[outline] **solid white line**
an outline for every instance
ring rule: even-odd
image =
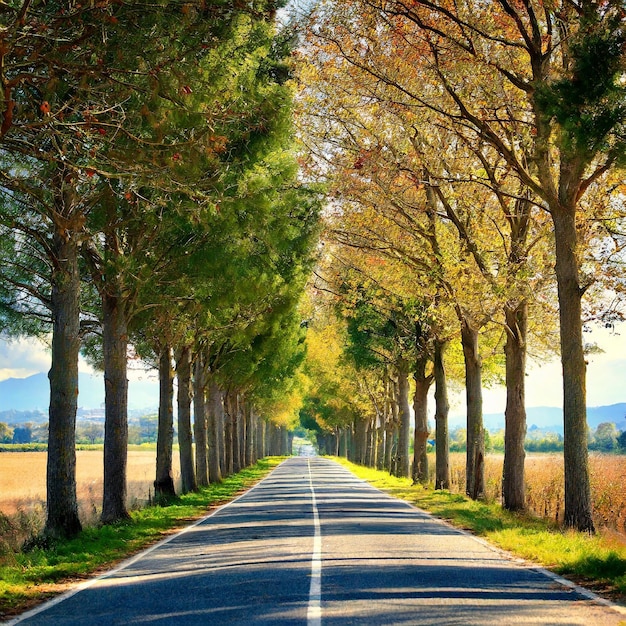
[[[157,549],[186,533],[244,497],[250,492],[267,480],[274,471],[284,463],[284,461],[277,466],[266,476],[245,492],[229,502],[219,507],[207,515],[197,520],[174,535],[171,535],[125,561],[113,569],[103,574],[84,582],[56,597],[4,623],[4,626],[13,626],[21,622],[49,609],[58,604],[70,598],[80,592],[91,587],[101,580],[112,576],[135,563]]]
[[[321,571],[322,567],[321,554],[322,550],[321,539],[321,533],[319,517],[311,470],[310,460],[307,460],[313,513],[314,533],[313,550],[311,564],[311,576],[307,617],[307,626],[321,626]]]

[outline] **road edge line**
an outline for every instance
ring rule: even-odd
[[[326,459],[340,466],[349,473],[357,480],[365,484],[388,498],[402,502],[408,507],[444,524],[451,529],[469,537],[506,559],[526,569],[535,571],[551,579],[555,582],[579,594],[588,600],[622,615],[626,615],[626,607],[616,603],[552,571],[541,565],[518,556],[476,535],[465,529],[455,526],[445,519],[437,516],[430,512],[406,500],[392,495],[373,485],[366,480],[359,477],[340,463],[332,459]]]
[[[127,559],[112,569],[100,575],[78,584],[75,588],[69,590],[52,599],[45,602],[28,611],[17,616],[6,622],[1,622],[2,626],[12,626],[37,615],[69,599],[80,592],[86,590],[100,581],[118,573],[154,551],[186,533],[229,506],[235,503],[260,485],[277,469],[288,460],[286,459],[274,468],[265,476],[251,487],[232,500],[220,506],[206,515],[172,535],[168,536],[142,551]]]

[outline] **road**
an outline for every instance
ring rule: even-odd
[[[377,491],[334,462],[319,458],[293,457],[282,464],[250,491],[205,519],[72,594],[67,594],[9,623],[29,625],[201,624],[332,625],[364,624],[469,625],[618,625],[626,616],[595,602],[564,586],[535,568],[524,566],[482,542],[402,502]]]

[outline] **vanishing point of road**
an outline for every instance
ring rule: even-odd
[[[276,626],[296,624],[337,626],[350,624],[381,625],[399,624],[434,625],[616,625],[626,620],[626,614],[598,602],[535,567],[521,563],[465,533],[367,485],[338,464],[328,459],[297,457],[288,459],[247,493],[181,533],[144,552],[113,571],[13,620],[10,624],[67,626],[72,625],[183,625],[262,624]]]

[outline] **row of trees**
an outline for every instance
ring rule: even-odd
[[[0,421],[0,443],[48,443],[48,423],[37,423],[27,422],[20,425],[11,425]],[[128,428],[128,444],[156,443],[158,424],[157,415],[141,417],[137,419],[129,419]],[[102,444],[104,440],[104,423],[101,421],[79,420],[76,425],[76,444]]]
[[[484,490],[484,431],[482,419],[482,384],[491,367],[502,364],[507,388],[503,504],[510,509],[524,509],[525,368],[529,345],[538,353],[559,346],[564,384],[565,525],[587,531],[593,530],[588,471],[583,320],[594,319],[610,324],[619,316],[622,276],[626,96],[625,69],[626,18],[620,1],[565,0],[561,2],[450,2],[446,0],[320,2],[311,18],[302,52],[301,131],[309,152],[309,175],[325,181],[335,199],[328,220],[326,264],[315,286],[332,294],[350,346],[348,356],[374,406],[361,415],[371,436],[365,450],[371,460],[387,424],[397,425],[397,443],[389,436],[400,474],[408,474],[408,375],[415,376],[415,475],[420,477],[426,431],[424,419],[427,388],[436,386],[437,487],[446,487],[447,407],[444,365],[462,355],[467,403],[467,493],[477,499]],[[461,354],[450,354],[460,336]],[[331,426],[313,405],[309,411]]]
[[[318,195],[299,183],[291,129],[292,91],[288,67],[289,36],[275,32],[276,1],[239,2],[105,0],[93,3],[18,0],[3,4],[0,76],[0,309],[4,333],[50,336],[51,353],[46,535],[71,536],[80,530],[76,500],[75,445],[79,350],[104,372],[105,402],[103,523],[126,518],[127,362],[130,354],[158,365],[161,380],[156,480],[157,492],[172,493],[173,377],[178,379],[178,433],[184,489],[189,490],[234,470],[266,451],[253,444],[264,437],[267,415],[284,426],[294,414],[289,399],[298,394],[294,371],[303,357],[303,332],[296,306],[310,269],[318,227]],[[195,413],[196,459],[192,453],[191,404]]]

